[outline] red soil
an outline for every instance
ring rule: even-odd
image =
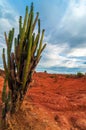
[[[36,116],[39,116],[40,120],[42,119],[50,125],[52,125],[52,128],[48,129],[48,127],[45,129],[44,127],[44,130],[57,130],[57,125],[60,129],[59,130],[82,130],[86,130],[86,76],[79,78],[72,76],[63,75],[42,73],[35,73],[33,76],[33,81],[32,86],[29,90],[27,94],[26,100],[29,101],[28,103],[27,101],[27,106],[29,103],[30,102],[34,106],[35,106],[36,109],[31,110],[38,115]],[[1,78],[0,76],[0,85],[2,89],[3,80],[2,76]],[[0,93],[1,93],[1,89],[0,89]],[[35,128],[34,130],[36,130]],[[40,130],[42,130],[41,128]]]

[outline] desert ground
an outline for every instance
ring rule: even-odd
[[[11,123],[13,126],[13,130],[15,129],[16,130],[86,130],[86,76],[79,77],[75,75],[54,74],[49,74],[44,72],[35,72],[33,76],[33,81],[32,79],[31,87],[28,91],[22,106],[22,109],[17,116],[17,121],[11,122]],[[1,74],[0,79],[0,99],[1,99],[1,93],[4,79]],[[0,106],[0,117],[1,115],[1,105]],[[1,104],[1,100],[0,100],[0,104]]]

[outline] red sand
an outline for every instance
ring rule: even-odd
[[[51,74],[43,73],[39,72],[41,73],[35,73],[33,77],[33,81],[32,86],[29,90],[27,94],[27,99],[31,101],[33,105],[34,105],[39,108],[41,108],[43,113],[42,112],[41,114],[39,110],[39,115],[42,117],[43,116],[48,116],[52,119],[53,119],[55,123],[59,126],[61,130],[86,130],[86,76],[85,76],[81,78],[72,77],[70,76],[68,77],[65,75]],[[3,78],[0,77],[0,94],[3,82]],[[53,130],[55,130],[57,129],[53,127]],[[47,111],[48,115],[45,114]],[[51,123],[50,121],[49,123]],[[46,130],[48,130],[47,128]]]
[[[78,129],[82,130],[86,130],[86,76],[81,78],[79,78],[69,76],[68,79],[66,75],[61,75],[42,73],[36,73],[33,78],[34,80],[34,81],[33,85],[28,94],[31,99],[32,99],[33,103],[40,107],[42,107],[50,114],[52,118],[54,118],[57,123],[59,122],[59,126],[61,127],[61,130],[72,130],[74,127],[74,130],[78,130]]]

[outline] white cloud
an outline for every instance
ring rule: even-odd
[[[17,17],[18,19],[18,14],[11,6],[6,0],[1,0],[0,3],[0,9],[1,7],[0,12],[0,35],[1,37],[3,33],[4,35],[4,31],[8,32],[13,26],[15,29],[15,33],[17,33],[16,29],[18,28],[18,22]]]
[[[86,26],[86,0],[78,0],[76,3],[76,0],[70,0],[69,5],[67,9],[65,14],[64,15],[64,16],[61,21],[60,26],[60,30],[62,27],[63,30],[68,32],[72,35],[75,36],[79,34],[80,33],[81,34],[84,30],[85,32],[85,36],[86,36],[86,31],[85,30]]]
[[[66,46],[66,45],[62,47],[61,47],[57,45],[53,45],[49,43],[47,43],[47,46],[44,53],[43,54],[43,59],[42,57],[43,61],[39,63],[40,66],[47,67],[60,66],[63,61],[67,59],[63,56],[60,56],[60,55],[64,50]],[[44,60],[44,58],[45,58],[45,59]]]
[[[2,31],[3,29],[3,28],[7,30],[9,30],[12,26],[9,21],[8,19],[4,18],[0,18],[0,23]]]
[[[64,67],[71,68],[86,68],[86,65],[82,63],[82,60],[79,60],[75,58],[72,59],[68,58],[68,60],[64,65]],[[84,60],[84,62],[85,62],[85,61]]]
[[[86,62],[86,60],[80,59],[78,58],[81,57],[81,56],[84,57],[86,56],[86,0],[69,0],[69,2],[68,6],[66,10],[66,12],[64,12],[64,16],[60,20],[59,24],[54,24],[54,29],[51,30],[51,36],[49,32],[48,36],[44,39],[47,41],[50,41],[51,43],[52,44],[48,43],[45,53],[43,54],[45,57],[39,65],[43,68],[43,67],[47,68],[52,67],[59,67],[76,68],[86,68],[86,65],[82,62]],[[53,32],[52,34],[52,30],[54,30]],[[73,57],[75,58],[72,58]]]
[[[61,11],[62,8],[59,8],[57,3],[54,9],[54,1],[53,4],[53,9],[52,8],[52,3],[50,8],[51,10],[48,10],[47,12],[47,4],[46,7],[46,11],[45,9],[42,13],[46,12],[45,13],[45,20],[43,20],[47,22],[48,31],[45,37],[45,41],[49,41],[51,43],[47,43],[47,46],[44,52],[43,53],[43,58],[42,58],[40,63],[39,64],[39,69],[40,67],[43,68],[57,67],[78,68],[86,68],[85,64],[83,64],[84,60],[80,59],[77,59],[77,57],[82,56],[86,56],[86,15],[86,0],[69,0],[68,3],[67,7],[64,12],[64,16],[62,17],[63,10],[61,13],[61,15],[60,16],[59,10]],[[1,44],[0,52],[3,47],[5,47],[3,34],[5,30],[6,31],[8,32],[11,27],[15,27],[17,31],[18,29],[18,19],[19,15],[18,12],[15,11],[6,0],[1,0],[0,3],[0,46]],[[77,46],[80,45],[81,47],[82,48],[78,48]],[[45,7],[45,3],[44,5],[41,7]],[[53,15],[52,13],[50,13],[50,11],[52,12],[53,11]],[[76,58],[71,58],[73,56]],[[54,12],[55,10],[55,14]],[[83,46],[84,44],[84,48]],[[76,48],[74,47],[76,46]],[[71,51],[70,49],[71,47]],[[53,16],[53,19],[52,17]]]
[[[5,0],[0,0],[0,66],[1,64],[0,68],[2,65],[2,49],[5,48],[6,48],[5,40],[4,36],[4,32],[7,32],[7,34],[9,30],[14,27],[15,29],[15,34],[19,33],[18,32],[18,19],[16,19],[20,16],[18,14],[9,3],[10,2],[8,2]]]
[[[78,57],[82,56],[86,56],[86,48],[75,48],[71,50],[68,55],[70,56],[74,56]]]
[[[1,7],[0,12],[0,38],[2,38],[3,40],[5,30],[7,32],[12,28],[14,27],[15,29],[15,33],[19,32],[18,31],[18,19],[19,15],[11,6],[6,0],[1,0],[0,3],[0,9]]]
[[[80,68],[78,67],[82,68],[86,68],[86,65],[82,63],[85,62],[86,62],[86,61],[81,59],[77,59],[77,57],[78,55],[78,57],[80,56],[84,56],[86,54],[86,50],[85,48],[83,52],[83,48],[78,50],[78,49],[71,50],[71,52],[66,54],[65,51],[66,50],[68,49],[69,51],[69,48],[67,44],[65,42],[64,46],[61,46],[63,47],[57,45],[53,45],[49,43],[47,43],[47,47],[44,52],[43,55],[43,59],[42,57],[40,64],[39,62],[39,66],[40,68],[44,68],[59,67],[74,68]],[[70,58],[74,56],[76,56],[76,57],[72,58]]]

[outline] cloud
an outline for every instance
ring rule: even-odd
[[[86,70],[86,33],[86,0],[69,0],[69,1],[66,5],[66,10],[65,8],[64,12],[61,12],[63,15],[57,19],[58,15],[54,15],[52,9],[52,12],[49,16],[47,15],[49,22],[48,24],[50,24],[51,20],[50,21],[50,15],[53,16],[54,20],[52,23],[52,27],[48,31],[44,40],[48,42],[47,47],[46,49],[43,57],[41,63],[39,63],[39,68],[43,68],[48,69],[51,73],[51,70],[56,71],[54,72],[67,72],[83,71],[85,72]],[[56,4],[54,2],[55,6],[56,8]],[[60,9],[59,12],[61,11]],[[62,71],[61,70],[62,68]]]
[[[40,17],[43,28],[45,28],[46,32],[46,34],[47,36],[52,33],[52,31],[56,28],[57,28],[58,25],[59,27],[59,23],[61,19],[62,18],[64,13],[66,10],[66,8],[69,2],[65,0],[54,0],[50,2],[50,0],[42,0],[44,1],[40,1],[38,4],[38,10],[40,13]]]
[[[39,7],[42,8],[43,12],[41,13],[43,18],[41,19],[46,19],[43,22],[44,25],[46,30],[46,41],[49,43],[62,45],[65,43],[67,43],[69,46],[71,50],[71,48],[84,47],[82,48],[86,47],[86,15],[86,0],[73,0],[65,1],[67,0],[62,0],[62,4],[60,0],[56,1],[54,0],[51,4],[49,0],[47,0],[46,5],[45,2],[41,2],[42,4],[43,5]]]
[[[53,45],[50,43],[48,43],[46,48],[43,54],[43,56],[40,63],[39,62],[38,69],[42,68],[48,70],[49,70],[50,73],[52,68],[53,69],[58,72],[58,68],[62,69],[62,71],[64,67],[65,68],[64,72],[65,70],[67,73],[67,69],[70,73],[69,69],[71,69],[71,71],[75,69],[76,67],[76,71],[77,70],[81,68],[81,70],[85,69],[84,70],[86,69],[85,61],[86,63],[86,58],[84,59],[80,58],[77,54],[77,57],[72,57],[75,56],[71,54],[73,53],[74,54],[73,50],[71,53],[70,51],[70,55],[65,55],[65,49],[66,49],[68,48],[69,50],[68,46],[65,42],[64,46],[60,47],[59,45]],[[60,69],[59,71],[61,71]]]
[[[75,47],[80,46],[78,47],[85,46],[86,48],[86,28],[85,30],[86,26],[86,1],[82,0],[84,1],[78,0],[78,2],[77,2],[74,0],[70,0],[70,2],[65,14],[64,13],[64,17],[61,20],[59,28],[59,35],[57,32],[57,38],[59,39],[58,41],[64,41],[69,42],[67,43],[71,46],[69,47]],[[62,37],[62,40],[61,39]]]
[[[12,8],[14,7],[10,7],[12,6],[5,0],[2,1],[2,0],[0,2],[0,64],[2,67],[2,49],[5,48],[6,48],[5,40],[4,36],[4,32],[7,32],[8,33],[10,29],[14,27],[15,29],[15,34],[19,33],[17,32],[18,28],[17,30],[18,26],[18,22],[17,17],[18,19],[18,13]]]
[[[75,1],[76,0],[71,0],[67,3],[69,3],[67,6],[65,12],[64,10],[63,16],[59,19],[59,23],[55,15],[53,14],[56,19],[55,20],[54,18],[55,22],[53,22],[53,26],[52,30],[49,31],[49,35],[51,35],[51,36],[48,40],[48,42],[52,42],[54,44],[60,44],[60,45],[64,43],[65,42],[66,42],[71,46],[69,47],[74,47],[81,46],[81,44],[84,46],[86,46],[86,29],[85,31],[86,25],[86,5],[84,1],[80,2],[82,1],[79,0],[77,4]],[[59,11],[60,13],[60,10]],[[57,16],[58,18],[58,15]]]
[[[75,48],[71,50],[69,54],[69,56],[76,56],[77,57],[81,56],[83,56],[81,57],[86,56],[86,48]]]
[[[46,32],[45,33],[45,37],[44,42],[47,42],[47,46],[45,50],[42,55],[44,55],[43,56],[37,68],[37,70],[41,70],[39,71],[46,69],[50,72],[66,72],[85,71],[86,69],[86,23],[86,0],[68,0],[70,1],[64,0],[54,0],[50,2],[50,0],[46,0],[48,1],[41,1],[37,3],[36,4],[36,8],[40,13],[41,24],[44,29],[45,27]],[[0,60],[1,58],[1,51],[4,46],[5,48],[5,43],[3,34],[5,30],[7,32],[14,26],[17,31],[15,32],[17,35],[18,27],[18,21],[19,15],[11,5],[5,0],[1,0],[0,3],[0,49]],[[2,63],[1,60],[0,63]]]
[[[17,19],[19,15],[18,14],[11,6],[6,0],[2,0],[4,1],[0,1],[0,8],[1,6],[0,13],[0,25],[1,27],[0,34],[2,34],[2,32],[6,31],[10,31],[8,30],[11,29],[13,27],[17,28],[18,26],[17,27],[18,23],[18,20]]]
[[[65,45],[62,49],[60,46],[56,45],[52,45],[51,43],[47,43],[47,46],[43,54],[42,62],[40,62],[40,66],[47,67],[47,68],[50,67],[60,65],[62,61],[64,61],[66,58],[62,56],[60,56],[60,52],[61,53],[64,51]]]

